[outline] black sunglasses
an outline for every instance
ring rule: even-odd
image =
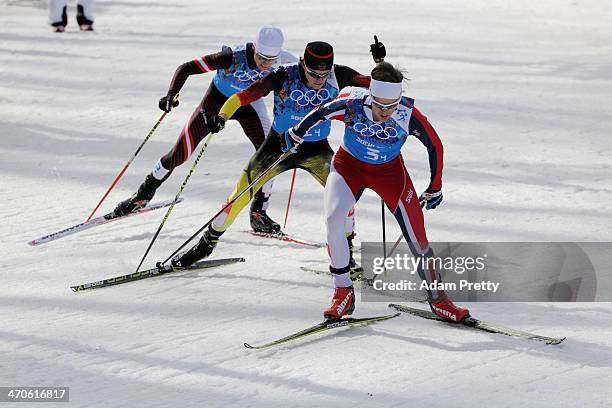
[[[328,71],[324,73],[319,73],[314,71],[310,69],[304,64],[303,63],[303,67],[306,73],[314,78],[320,79],[324,79],[328,78],[331,73],[331,70]]]

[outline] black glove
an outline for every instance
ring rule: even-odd
[[[175,107],[179,106],[179,101],[177,96],[172,94],[167,94],[167,95],[161,98],[160,97],[159,103],[158,105],[161,110],[167,113],[171,111],[173,107]]]
[[[210,133],[217,133],[223,129],[224,129],[226,120],[221,116],[219,115],[215,115],[208,118],[207,125],[208,129]]]
[[[284,132],[280,135],[281,147],[282,152],[285,153],[290,150],[296,151],[297,147],[302,143],[304,139],[296,134],[291,127],[289,130]]]
[[[443,194],[440,190],[427,189],[419,198],[420,203],[422,208],[425,206],[426,210],[434,209],[441,203],[443,199]]]
[[[383,43],[378,41],[378,39],[376,35],[374,35],[374,39],[375,41],[374,43],[370,45],[370,51],[372,55],[375,62],[378,63],[383,62],[386,55],[386,49]]]

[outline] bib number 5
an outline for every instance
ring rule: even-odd
[[[376,149],[370,148],[372,147],[367,147],[367,149],[366,158],[372,161],[378,161],[380,157],[380,151]]]

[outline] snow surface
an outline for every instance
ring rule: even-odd
[[[445,1],[325,2],[238,1],[234,2],[116,0],[98,1],[94,33],[76,31],[74,3],[70,2],[68,33],[50,33],[44,1],[1,0],[0,5],[0,146],[2,244],[0,250],[0,386],[70,386],[71,407],[268,407],[272,406],[473,407],[612,407],[612,305],[605,303],[559,304],[543,303],[469,304],[473,314],[487,321],[568,339],[558,347],[454,328],[408,316],[367,327],[314,336],[301,342],[265,351],[246,351],[242,342],[262,343],[318,322],[332,292],[330,278],[301,271],[299,265],[327,266],[326,252],[254,238],[246,233],[249,218],[243,213],[215,251],[215,257],[246,256],[246,263],[204,272],[188,272],[81,294],[72,294],[68,286],[133,271],[163,216],[163,210],[101,227],[33,249],[25,242],[83,220],[158,118],[157,99],[164,94],[175,68],[184,61],[218,50],[221,44],[251,40],[260,24],[279,24],[285,31],[287,48],[298,55],[307,41],[322,39],[334,43],[338,62],[368,73],[372,66],[368,50],[373,32],[387,45],[388,60],[406,67],[413,79],[409,93],[439,132],[445,145],[444,205],[425,215],[431,241],[611,241],[612,202],[610,120],[612,97],[612,9],[600,1]],[[146,263],[166,257],[220,207],[253,149],[234,122],[214,139]],[[102,207],[104,212],[132,193],[158,158],[169,149],[213,75],[191,77],[182,91],[181,106],[169,114]],[[323,241],[322,189],[303,171],[298,178],[287,231],[310,240]],[[379,198],[368,192],[358,204],[358,234],[361,241],[381,240]],[[428,183],[426,151],[416,140],[403,150],[418,190]],[[277,178],[270,214],[282,220],[290,173]],[[173,197],[190,166],[185,163],[158,192],[159,199]],[[384,303],[357,303],[356,317],[387,312]],[[389,221],[388,236],[396,237],[399,230]],[[334,124],[333,144],[337,144],[340,127]]]

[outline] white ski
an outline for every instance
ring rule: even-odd
[[[28,245],[35,246],[62,238],[69,235],[89,229],[96,226],[105,224],[116,220],[125,218],[136,215],[141,214],[172,205],[175,201],[173,198],[168,200],[162,201],[151,204],[143,208],[123,216],[116,216],[113,212],[94,218],[90,220],[67,228],[33,240],[28,242]],[[176,203],[183,201],[183,198],[179,198]]]

